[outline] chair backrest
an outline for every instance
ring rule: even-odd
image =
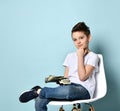
[[[95,98],[101,98],[105,96],[107,91],[107,87],[105,73],[103,61],[103,58],[101,54],[98,54],[100,60],[99,63],[99,70],[97,74],[96,75],[96,81],[97,83],[95,92],[94,97]]]

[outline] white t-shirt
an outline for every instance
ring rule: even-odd
[[[80,84],[87,89],[92,99],[93,97],[93,96],[95,89],[96,84],[95,77],[96,72],[98,72],[98,63],[99,59],[98,55],[93,52],[89,52],[84,58],[84,65],[88,65],[87,64],[94,66],[95,68],[92,73],[87,80],[83,81],[80,80],[78,74],[78,60],[77,53],[75,52],[68,54],[63,64],[63,65],[68,67],[69,69],[69,71],[68,76],[71,82],[73,83]]]

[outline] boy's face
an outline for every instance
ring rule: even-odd
[[[77,31],[72,33],[72,38],[75,45],[77,49],[81,48],[84,49],[88,49],[88,45],[91,37],[89,34],[89,36],[85,36],[87,35],[82,31]]]

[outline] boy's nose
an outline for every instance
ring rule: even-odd
[[[81,41],[79,40],[77,42],[79,45]]]

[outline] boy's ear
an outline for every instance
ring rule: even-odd
[[[91,41],[92,37],[90,34],[88,37],[89,43]]]

